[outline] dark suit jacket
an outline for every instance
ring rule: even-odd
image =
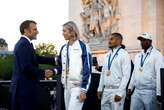
[[[12,110],[37,110],[36,102],[37,103],[36,99],[37,93],[37,88],[39,80],[43,78],[44,76],[44,70],[42,70],[38,68],[38,64],[50,64],[54,65],[55,63],[54,58],[43,57],[39,56],[36,55],[32,44],[25,38],[23,37],[22,36],[15,46],[14,51],[14,61],[13,70],[11,87],[12,97]]]

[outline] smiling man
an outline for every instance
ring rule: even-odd
[[[55,61],[53,57],[49,58],[47,57],[43,57],[36,55],[31,41],[37,39],[37,34],[39,33],[37,29],[37,24],[35,21],[31,20],[27,20],[23,22],[22,22],[20,26],[20,31],[22,35],[18,42],[16,44],[14,50],[14,55],[13,70],[11,87],[12,95],[12,110],[38,110],[37,101],[37,88],[39,85],[39,80],[44,78],[45,77],[51,77],[53,74],[54,73],[50,70],[43,70],[38,68],[39,64],[48,64],[55,65]]]

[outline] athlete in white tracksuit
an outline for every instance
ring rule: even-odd
[[[131,98],[131,110],[156,110],[157,104],[156,96],[159,95],[159,96],[161,95],[160,86],[160,68],[162,67],[163,63],[163,58],[160,52],[152,46],[152,39],[151,35],[147,33],[144,33],[137,39],[141,41],[141,45],[143,49],[143,51],[137,54],[134,61],[134,69],[130,83],[128,88],[130,93],[135,86],[134,94],[133,92],[133,94]]]
[[[84,43],[78,39],[79,36],[77,27],[75,23],[71,21],[63,25],[63,33],[65,40],[68,40],[68,43],[62,46],[60,53],[59,58],[61,61],[61,74],[62,72],[61,80],[64,87],[64,93],[66,110],[81,110],[83,105],[83,103],[86,98],[86,96],[87,88],[91,71],[91,57],[88,46]]]
[[[101,110],[123,110],[124,101],[126,93],[126,88],[130,75],[131,67],[131,63],[130,58],[127,51],[121,47],[122,39],[122,35],[118,33],[112,33],[109,39],[109,48],[111,48],[107,54],[105,58],[105,63],[103,67],[99,85],[98,90],[98,97],[99,95],[99,98],[102,93],[101,106]]]

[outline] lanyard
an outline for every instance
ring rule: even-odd
[[[68,73],[69,67],[70,58],[69,55],[69,44],[67,44],[67,50],[66,57],[67,55],[66,60],[66,70]]]
[[[118,53],[121,48],[121,46],[116,52],[113,57],[114,58],[111,58],[112,54],[110,54],[108,61],[108,70],[110,70],[112,63],[114,59]]]
[[[148,56],[149,55],[150,55],[153,48],[154,47],[152,47],[149,53],[146,54],[145,58],[143,58],[144,56],[142,53],[140,64],[140,65],[142,68],[144,64],[146,59]]]
[[[66,57],[66,68],[65,81],[65,86],[67,89],[67,83],[69,70],[69,64],[70,60],[69,53],[69,44],[67,44],[66,50],[67,48]]]

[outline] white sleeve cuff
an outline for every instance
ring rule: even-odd
[[[123,91],[119,90],[120,91],[115,94],[121,97],[127,96],[126,95],[126,91],[122,90]]]
[[[102,86],[101,88],[100,86],[97,91],[100,92],[104,91],[103,90]]]
[[[54,70],[56,76],[58,74],[58,70],[56,68],[52,69]]]
[[[58,56],[55,56],[54,58],[56,66],[57,65],[59,65],[58,60]]]
[[[87,91],[87,89],[83,88],[81,88],[81,92],[86,93]]]

